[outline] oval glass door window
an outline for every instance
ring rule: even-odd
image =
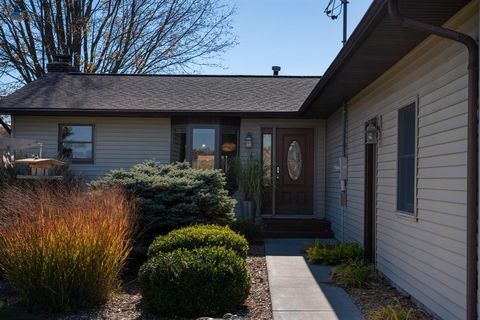
[[[297,140],[295,140],[290,143],[288,150],[287,159],[287,165],[288,173],[290,178],[295,181],[296,179],[297,181],[300,176],[302,171],[303,162],[302,157],[302,153],[300,145]]]

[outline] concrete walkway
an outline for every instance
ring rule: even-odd
[[[342,288],[330,284],[330,268],[325,266],[308,264],[303,252],[312,243],[312,239],[267,239],[265,242],[268,273],[274,320],[320,320],[341,319],[350,320],[363,319],[361,312],[354,304],[348,295]]]

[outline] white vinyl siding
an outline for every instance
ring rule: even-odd
[[[103,117],[79,117],[49,116],[13,116],[14,137],[21,138],[34,139],[43,143],[43,157],[56,157],[58,150],[58,136],[59,124],[65,123],[72,124],[94,124],[94,164],[72,164],[71,167],[75,173],[84,176],[88,181],[104,175],[112,169],[129,168],[136,164],[148,159],[154,159],[163,163],[170,163],[170,118]],[[34,152],[38,154],[38,147],[26,151],[30,153]]]
[[[260,159],[261,153],[261,128],[314,128],[314,144],[315,148],[314,159],[315,162],[314,167],[315,174],[314,185],[314,215],[317,217],[325,217],[325,120],[287,119],[256,119],[244,118],[241,120],[240,135],[240,156],[245,159],[251,153],[255,155]],[[245,148],[244,139],[249,132],[253,139],[253,147],[250,149]]]
[[[326,155],[326,193],[325,197],[326,203],[326,218],[331,222],[332,230],[336,238],[341,241],[350,242],[355,241],[360,242],[360,236],[356,235],[359,231],[354,219],[350,216],[344,217],[350,213],[345,212],[340,203],[340,199],[341,193],[339,175],[339,159],[342,155],[343,143],[343,119],[342,110],[340,107],[332,116],[328,118],[326,125],[326,145],[328,151]]]
[[[347,204],[345,208],[345,221],[349,223],[345,228],[345,240],[363,241],[364,181],[364,122],[378,115],[382,117],[381,137],[377,146],[376,237],[377,241],[376,256],[378,267],[394,284],[411,295],[442,319],[464,319],[466,310],[465,282],[466,268],[466,206],[467,92],[467,51],[464,46],[453,41],[431,36],[348,103],[347,146],[348,163]],[[417,175],[415,192],[418,220],[398,213],[396,209],[398,109],[405,106],[418,96],[417,139]],[[478,39],[478,1],[473,1],[447,23],[447,27],[471,34]],[[339,205],[336,172],[327,181],[327,215],[332,222],[334,231],[340,228],[342,211]],[[333,163],[338,157],[341,139],[332,136],[340,133],[341,115],[337,112],[327,120],[327,160]]]

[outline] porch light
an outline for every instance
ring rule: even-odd
[[[244,139],[245,146],[247,149],[251,149],[253,146],[253,139],[250,133],[247,133],[246,137]]]
[[[378,129],[374,123],[372,122],[370,122],[367,127],[365,133],[365,144],[376,144],[378,141]]]

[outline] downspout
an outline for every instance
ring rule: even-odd
[[[399,13],[398,6],[398,0],[388,0],[388,9],[390,16],[398,21],[402,26],[423,31],[461,43],[467,47],[469,55],[468,68],[468,120],[467,137],[468,141],[467,150],[467,232],[466,290],[466,320],[477,320],[477,279],[478,274],[477,263],[477,237],[478,215],[477,209],[478,197],[478,117],[479,69],[479,51],[477,43],[473,38],[466,34],[449,29],[429,24],[406,17],[404,17]]]

